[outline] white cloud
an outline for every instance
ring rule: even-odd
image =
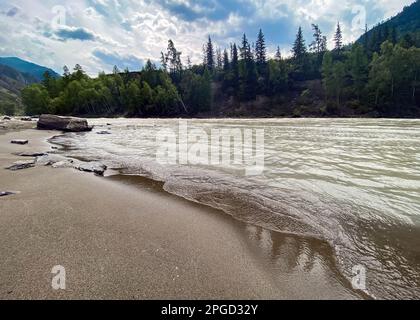
[[[0,4],[0,27],[2,31],[0,38],[0,55],[18,56],[53,68],[59,71],[64,64],[71,66],[81,63],[89,73],[95,76],[100,70],[111,71],[113,67],[93,54],[98,48],[117,57],[142,60],[150,59],[157,61],[167,45],[167,40],[171,37],[178,49],[183,52],[183,57],[190,56],[195,63],[200,62],[202,54],[202,45],[211,34],[217,46],[223,47],[234,41],[239,41],[242,32],[247,31],[256,33],[259,27],[268,26],[272,27],[281,22],[284,29],[278,30],[280,44],[284,54],[288,53],[291,44],[290,35],[294,35],[299,24],[304,24],[306,33],[310,34],[309,25],[314,22],[320,24],[328,37],[332,38],[337,21],[341,22],[345,41],[354,41],[363,30],[352,26],[352,9],[356,4],[366,7],[367,16],[371,24],[395,14],[414,0],[345,0],[341,1],[331,0],[237,0],[238,6],[229,9],[221,0],[200,1],[180,0],[75,0],[71,2],[60,0],[35,1],[31,0],[3,0]],[[69,31],[83,30],[93,35],[89,41],[81,41],[74,38],[64,41],[55,34],[51,24],[56,17],[53,8],[58,5],[63,6],[66,10],[66,26],[61,27]],[[179,14],[172,9],[173,5],[187,9],[191,16]],[[268,45],[271,50],[278,46],[267,37]],[[224,12],[224,16],[214,17],[218,12]]]

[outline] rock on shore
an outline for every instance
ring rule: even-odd
[[[22,140],[16,139],[11,141],[12,144],[16,144],[23,145],[28,144],[29,141],[27,140]]]
[[[14,192],[6,191],[0,191],[0,197],[12,195],[16,194]]]
[[[30,168],[35,166],[35,160],[29,160],[25,161],[19,161],[15,162],[10,166],[6,168],[6,169],[14,171]]]
[[[41,115],[38,121],[37,126],[38,129],[51,130],[57,130],[69,132],[79,132],[90,131],[94,128],[88,125],[88,123],[86,119],[77,118],[73,117],[65,117],[53,115],[45,114],[47,115]]]
[[[4,116],[6,117],[0,117],[0,132],[4,130],[18,130],[29,129],[33,129],[37,126],[35,121],[23,121],[19,119],[10,117],[8,116]]]
[[[77,167],[76,168],[80,171],[88,172],[92,172],[96,174],[97,175],[103,176],[105,171],[107,170],[107,166],[99,162],[88,162],[90,163],[85,163],[80,165]]]
[[[37,157],[36,162],[37,165],[46,166],[51,166],[54,168],[73,168],[80,171],[87,172],[91,172],[97,175],[103,176],[107,169],[106,165],[100,162],[94,161],[88,162],[84,162],[79,160],[67,158],[63,156],[55,154],[47,154],[43,156]]]
[[[20,153],[14,153],[15,155],[23,157],[41,157],[47,155],[47,153],[41,152],[24,152]]]

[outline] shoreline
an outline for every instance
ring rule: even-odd
[[[0,264],[0,299],[251,299],[361,299],[361,295],[353,291],[335,267],[331,250],[325,242],[277,233],[241,222],[217,210],[190,202],[160,190],[160,186],[144,178],[117,175],[100,177],[70,169],[56,169],[45,167],[37,167],[15,172],[4,170],[5,166],[22,158],[11,154],[18,151],[51,151],[51,146],[46,140],[55,133],[50,131],[23,130],[3,133],[0,137],[0,175],[1,187],[21,193],[0,198],[1,257],[8,257]],[[51,268],[58,263],[66,267],[68,290],[58,292],[51,289]],[[29,138],[29,146],[12,146],[9,140],[13,138]]]

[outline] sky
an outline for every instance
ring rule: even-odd
[[[395,15],[415,0],[240,0],[76,0],[70,1],[54,0],[0,0],[0,57],[15,56],[51,68],[60,73],[64,64],[71,68],[78,63],[92,76],[101,71],[110,72],[115,64],[122,70],[126,68],[132,71],[141,69],[148,59],[158,64],[161,51],[165,51],[168,39],[172,39],[177,49],[182,52],[183,62],[189,57],[193,63],[200,63],[202,59],[202,47],[209,35],[217,47],[224,48],[235,42],[239,44],[243,33],[246,33],[250,42],[254,42],[260,28],[265,34],[269,56],[274,54],[278,45],[281,49],[283,56],[288,56],[298,28],[302,25],[307,45],[311,42],[312,33],[311,23],[318,24],[332,47],[332,38],[338,21],[341,25],[345,43],[355,41],[363,32],[366,24],[370,27]]]

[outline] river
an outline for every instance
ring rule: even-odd
[[[338,269],[350,283],[359,269],[367,276],[363,290],[372,297],[382,299],[420,298],[420,120],[364,119],[196,119],[192,120],[164,119],[93,119],[89,122],[96,126],[92,133],[71,133],[56,137],[51,141],[65,147],[65,155],[86,160],[99,160],[127,175],[139,175],[164,182],[164,190],[184,198],[220,209],[238,219],[276,232],[320,239],[331,246]],[[209,145],[217,140],[216,133],[242,134],[242,140],[227,139],[236,149],[223,144]],[[223,162],[223,154],[231,154],[231,162]],[[173,151],[165,156],[165,149]],[[99,134],[102,130],[109,134]]]

